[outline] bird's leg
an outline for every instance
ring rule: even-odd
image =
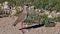
[[[22,31],[22,33],[28,32],[30,30],[26,29],[25,29],[28,25],[25,27],[24,28],[24,23],[22,21],[21,25],[21,29],[18,29]]]
[[[24,34],[25,32],[23,28],[22,30],[23,27],[24,28],[24,23],[22,21],[21,24],[21,32]]]

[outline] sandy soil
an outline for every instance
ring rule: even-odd
[[[19,30],[20,26],[20,23],[16,26],[15,27],[12,25],[16,19],[18,17],[15,17],[15,19],[11,17],[7,17],[3,18],[0,18],[0,34],[21,34],[23,33]],[[30,32],[26,32],[23,34],[60,34],[60,23],[56,23],[58,24],[54,27],[41,27],[39,28],[27,30]]]

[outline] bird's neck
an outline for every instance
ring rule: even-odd
[[[23,13],[27,14],[27,10],[28,10],[27,6],[24,6],[23,9]]]

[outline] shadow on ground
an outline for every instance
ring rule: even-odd
[[[31,26],[29,27],[25,27],[18,30],[26,29],[37,28],[44,26],[44,24],[39,24],[37,25]]]

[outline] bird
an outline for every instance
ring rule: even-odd
[[[16,20],[13,25],[14,26],[16,26],[19,22],[24,22],[24,21],[27,17],[27,10],[28,6],[26,4],[25,6],[24,4],[23,9]],[[21,24],[22,24],[23,23],[21,23]]]

